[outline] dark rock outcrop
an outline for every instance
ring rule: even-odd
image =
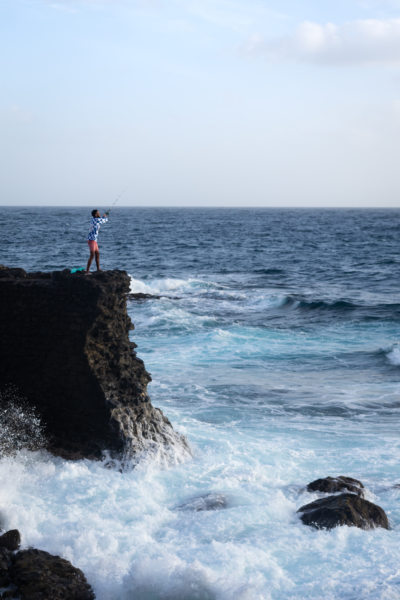
[[[126,309],[126,299],[129,292],[130,280],[126,272],[117,270],[95,273],[89,276],[80,273],[71,274],[69,270],[50,273],[27,273],[23,270],[0,267],[0,386],[14,385],[25,399],[38,411],[44,427],[48,450],[66,458],[100,458],[106,449],[114,456],[135,456],[144,450],[159,449],[161,445],[167,449],[177,445],[189,452],[185,439],[174,431],[169,421],[160,410],[153,407],[147,394],[147,385],[151,378],[134,350],[136,345],[129,340],[129,332],[133,326]]]
[[[167,298],[171,300],[178,300],[181,298],[180,297],[165,295],[155,295],[146,293],[138,292],[136,293],[129,293],[128,296],[128,300],[136,301],[140,301],[156,299],[158,300],[163,298]]]
[[[21,537],[18,530],[14,529],[15,530],[10,530],[0,536],[0,548],[5,548],[10,551],[15,551],[19,549],[21,541]]]
[[[138,292],[140,293],[131,293],[128,295],[128,299],[131,300],[138,300],[157,299],[161,299],[161,296],[144,293]]]
[[[17,595],[23,600],[94,600],[95,596],[82,571],[73,566],[66,560],[43,551],[34,549],[19,551],[13,558],[13,562],[10,571],[10,580],[16,587]]]
[[[66,560],[43,551],[31,548],[17,552],[20,546],[21,538],[18,530],[10,530],[0,536],[0,588],[9,588],[1,593],[0,598],[13,598],[17,597],[21,600],[94,600],[95,596],[83,573]]]
[[[339,476],[337,477],[329,477],[318,479],[308,484],[307,491],[311,492],[315,492],[315,491],[333,494],[333,493],[346,491],[354,493],[360,496],[364,496],[364,485],[358,480],[344,476]]]
[[[13,555],[11,551],[3,547],[0,547],[0,587],[7,587],[10,583],[10,574],[9,572],[11,565]]]
[[[364,529],[371,529],[377,527],[382,527],[389,530],[389,524],[387,516],[382,508],[366,500],[355,494],[348,493],[338,495],[330,496],[315,501],[301,507],[297,512],[301,513],[301,519],[303,523],[318,529],[331,529],[337,526],[343,525],[354,526]]]

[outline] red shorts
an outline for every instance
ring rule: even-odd
[[[88,245],[91,252],[93,251],[97,251],[99,250],[97,241],[92,240],[88,240]]]

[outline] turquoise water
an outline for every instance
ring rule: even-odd
[[[188,460],[178,451],[168,466],[163,456],[145,460],[134,470],[122,473],[88,461],[69,463],[41,453],[21,452],[17,457],[1,459],[0,513],[8,526],[20,528],[25,543],[62,555],[84,570],[100,600],[150,600],[367,599],[400,599],[399,543],[400,519],[400,491],[398,418],[400,407],[400,324],[398,236],[400,229],[400,211],[373,211],[116,209],[99,235],[103,268],[125,268],[131,276],[131,291],[163,296],[159,299],[128,302],[128,311],[135,325],[133,337],[153,379],[149,389],[153,404],[160,407],[192,446],[193,458]],[[85,237],[88,209],[6,209],[0,232],[1,263],[33,270],[82,266],[86,261]],[[366,531],[344,527],[328,532],[311,530],[300,523],[295,510],[319,496],[305,491],[306,483],[319,477],[343,474],[361,479],[367,488],[367,498],[384,507],[393,529]],[[210,495],[224,499],[225,507],[215,511],[190,511],[199,496]]]

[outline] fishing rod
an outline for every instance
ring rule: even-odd
[[[124,189],[115,199],[111,207],[104,213],[108,216],[113,208],[114,208],[117,203],[125,192],[126,190]]]

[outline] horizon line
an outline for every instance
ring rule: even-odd
[[[149,209],[208,209],[212,210],[217,209],[238,209],[242,210],[257,209],[266,210],[270,209],[279,210],[289,209],[290,210],[296,209],[336,210],[377,210],[381,209],[388,210],[399,210],[400,206],[384,206],[380,205],[374,206],[362,206],[352,205],[348,206],[334,205],[330,206],[316,205],[287,205],[283,206],[275,205],[268,206],[252,205],[233,205],[235,206],[221,205],[212,206],[206,205],[153,205],[149,206],[145,205],[123,205],[121,206],[112,207],[112,211],[128,208]],[[66,204],[59,205],[49,204],[28,204],[14,205],[0,204],[0,208],[12,208],[16,209],[21,208],[93,208],[94,204],[88,205]]]

